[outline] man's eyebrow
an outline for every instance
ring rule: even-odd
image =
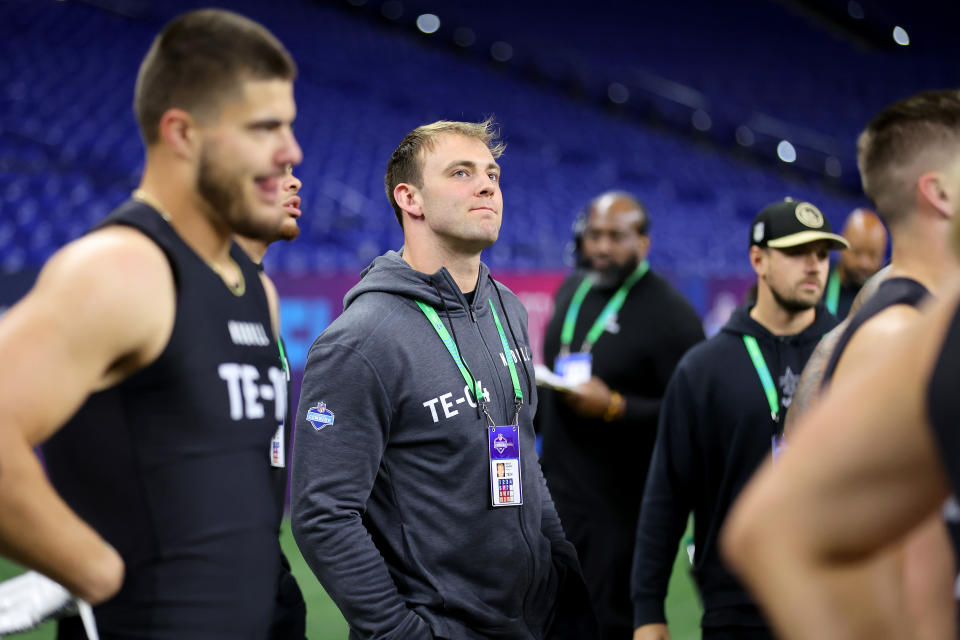
[[[246,128],[267,128],[271,129],[279,127],[283,124],[283,121],[277,118],[269,118],[252,119],[246,123]]]
[[[447,166],[443,171],[447,171],[455,167],[460,166],[466,167],[471,169],[475,169],[478,165],[474,162],[469,160],[457,160],[459,161],[454,161],[447,165]],[[497,163],[490,163],[486,166],[488,170],[493,169],[499,171],[502,169]]]

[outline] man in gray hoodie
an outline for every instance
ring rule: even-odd
[[[297,416],[293,460],[292,515],[294,536],[305,558],[350,625],[350,638],[427,639],[592,637],[593,622],[574,549],[565,537],[538,464],[532,420],[538,398],[531,374],[526,310],[513,293],[492,279],[479,254],[498,239],[502,210],[498,144],[491,123],[440,122],[410,131],[390,157],[385,182],[389,200],[404,231],[404,249],[377,257],[345,299],[345,311],[315,342],[309,351]]]

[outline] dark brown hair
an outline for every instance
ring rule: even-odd
[[[236,13],[218,9],[204,9],[183,14],[168,23],[154,40],[140,67],[135,88],[134,109],[143,139],[148,146],[159,141],[159,120],[168,109],[181,108],[201,120],[214,116],[225,99],[239,94],[242,80],[295,79],[296,65],[287,50],[267,29],[255,22]]]
[[[897,102],[885,108],[870,122],[857,140],[857,159],[864,191],[873,204],[877,213],[889,227],[907,218],[914,205],[914,191],[918,178],[927,171],[943,169],[960,154],[960,90],[950,89],[923,92]]]

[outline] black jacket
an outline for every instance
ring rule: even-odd
[[[694,514],[695,553],[693,572],[704,604],[703,626],[766,626],[748,593],[723,565],[717,547],[719,532],[730,507],[756,469],[771,453],[771,438],[776,428],[757,372],[743,343],[743,334],[755,336],[779,392],[781,421],[792,398],[800,373],[821,337],[837,323],[835,317],[820,308],[814,322],[801,333],[790,336],[775,336],[749,316],[749,308],[739,307],[718,335],[692,348],[679,364],[664,395],[656,443],[641,510],[633,568],[632,593],[636,626],[665,621],[663,603],[677,548],[691,509]]]
[[[575,415],[564,402],[560,393],[549,389],[542,390],[537,419],[543,438],[542,466],[553,496],[566,509],[589,515],[599,512],[626,518],[635,526],[647,470],[655,439],[661,399],[674,369],[682,356],[690,347],[704,338],[701,322],[694,309],[665,279],[650,270],[633,286],[618,314],[593,347],[593,373],[625,398],[626,408],[623,418],[609,425],[600,419],[585,419]],[[559,352],[562,323],[574,292],[583,280],[583,273],[575,273],[566,280],[557,293],[554,313],[547,327],[544,344],[545,363],[552,366]],[[593,288],[585,298],[575,327],[571,350],[577,351],[588,331],[616,289]]]

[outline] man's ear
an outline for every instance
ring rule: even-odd
[[[768,255],[766,250],[756,245],[751,245],[749,255],[750,262],[753,269],[759,277],[765,270]]]
[[[400,209],[406,214],[414,218],[423,218],[422,201],[422,197],[419,189],[414,185],[407,183],[399,183],[394,189],[393,195],[396,202]]]
[[[640,259],[642,260],[646,259],[649,253],[650,248],[651,244],[651,240],[649,235],[640,235]]]
[[[181,109],[173,108],[167,110],[161,117],[158,127],[161,141],[168,145],[177,156],[184,158],[194,158],[198,153],[198,135],[196,121],[190,113]]]
[[[926,203],[948,219],[952,217],[956,202],[960,194],[948,188],[944,175],[940,172],[934,171],[922,174],[917,181],[917,198],[920,203]]]

